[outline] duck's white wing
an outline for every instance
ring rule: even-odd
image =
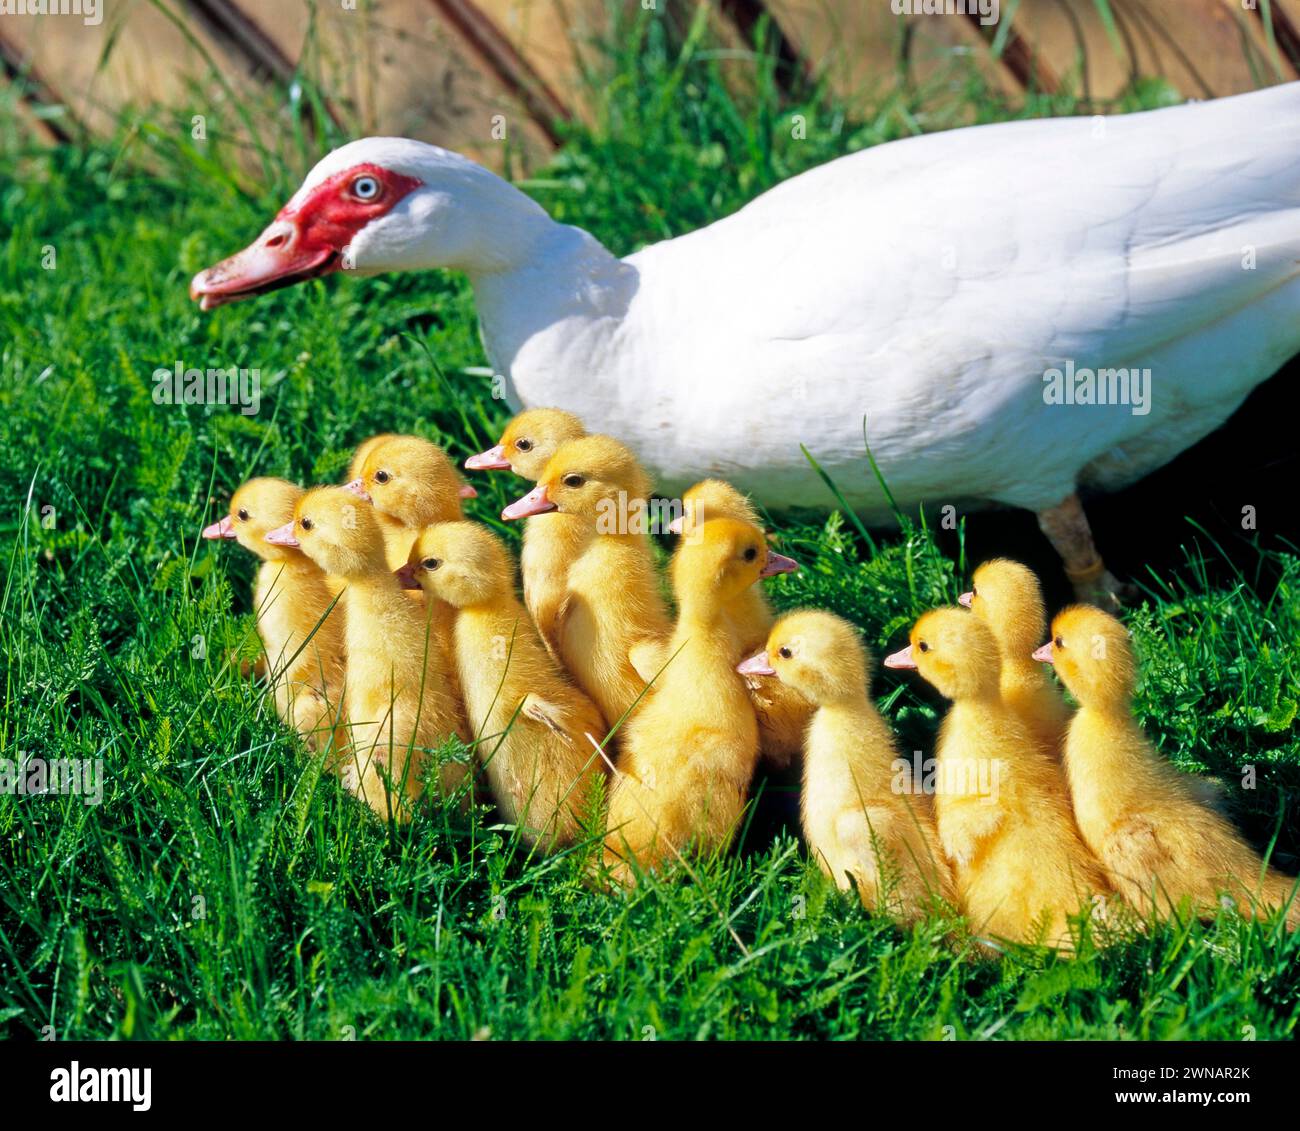
[[[655,305],[651,316],[700,332],[658,335],[673,343],[665,360],[677,402],[688,407],[681,449],[720,444],[719,431],[734,424],[737,386],[758,409],[755,466],[777,466],[803,440],[834,462],[860,460],[862,414],[896,488],[920,498],[959,477],[974,496],[1036,506],[1072,487],[1081,470],[1120,452],[1140,471],[1165,460],[1211,428],[1300,344],[1300,222],[1300,83],[1241,96],[1121,117],[1030,121],[967,129],[902,141],[845,158],[784,183],[723,222],[631,257]],[[1078,367],[1153,367],[1152,412],[1048,413],[1042,397],[1044,369],[1071,362]],[[1020,490],[1016,461],[1037,457],[1042,489]]]

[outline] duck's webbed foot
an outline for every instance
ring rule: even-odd
[[[1137,599],[1138,591],[1134,585],[1120,582],[1106,567],[1096,548],[1088,520],[1077,494],[1071,494],[1058,505],[1037,513],[1040,528],[1060,555],[1066,574],[1072,582],[1077,600],[1112,611]]]

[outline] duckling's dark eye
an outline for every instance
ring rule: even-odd
[[[978,596],[978,591],[976,587],[972,585],[971,594],[972,599]]]
[[[788,659],[792,657],[792,650],[787,646],[783,646],[778,649],[778,654],[781,658]]]
[[[424,559],[421,563],[423,569],[430,571],[434,571],[438,569],[442,563],[441,560],[434,557]]]
[[[1060,649],[1064,649],[1065,647],[1062,637],[1058,635],[1054,639],[1053,643],[1055,647]]]
[[[381,469],[375,473],[374,477],[375,481],[382,484],[388,482],[391,477],[387,471]]]
[[[533,443],[530,439],[522,438],[516,441],[516,446],[518,450],[525,452],[531,451],[533,447]]]
[[[237,518],[242,522],[246,522],[250,518],[246,509],[241,508],[237,513]]]
[[[757,549],[752,546],[746,548],[743,554],[744,561],[751,562],[757,558]]]
[[[564,476],[562,481],[565,486],[571,488],[577,488],[582,486],[584,482],[583,476],[574,472]]]
[[[921,652],[929,652],[929,647],[928,642],[922,641],[918,643],[918,647]]]
[[[303,529],[309,531],[313,529],[313,523],[311,519],[307,517],[300,518],[300,524]]]

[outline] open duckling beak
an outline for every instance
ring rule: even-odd
[[[234,540],[237,536],[231,519],[228,515],[222,517],[219,521],[209,525],[202,530],[202,538],[210,540]]]
[[[273,529],[266,533],[264,540],[270,544],[288,547],[299,547],[300,544],[293,533],[294,523],[291,521],[281,526]]]
[[[781,574],[795,572],[800,568],[798,563],[790,558],[769,550],[766,562],[759,575],[761,579]]]
[[[1050,640],[1041,646],[1031,654],[1031,658],[1038,661],[1050,664],[1054,662],[1052,642]]]
[[[504,446],[499,444],[489,449],[465,459],[464,467],[469,470],[510,470],[510,463],[504,459]]]
[[[540,484],[526,495],[502,510],[501,517],[505,520],[512,520],[550,512],[558,509],[556,505],[548,499],[545,486]]]
[[[883,662],[884,666],[888,668],[903,670],[917,670],[917,665],[914,659],[912,646],[910,645],[886,657]]]
[[[410,590],[419,590],[421,586],[416,578],[415,567],[409,561],[394,571],[394,575],[403,589]]]
[[[767,651],[762,651],[744,660],[737,666],[736,671],[743,676],[774,676],[776,672],[770,663]]]
[[[374,501],[364,487],[363,479],[357,478],[344,485],[344,489],[349,491],[360,499],[369,503]]]
[[[974,591],[961,594],[958,598],[958,604],[966,608],[971,608],[974,595]]]

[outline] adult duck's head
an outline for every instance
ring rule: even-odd
[[[269,226],[247,248],[194,276],[189,292],[205,310],[345,269],[362,274],[447,267],[476,273],[507,269],[528,253],[532,234],[552,222],[536,203],[498,177],[463,156],[421,142],[399,138],[366,138],[341,147],[320,160]]]

